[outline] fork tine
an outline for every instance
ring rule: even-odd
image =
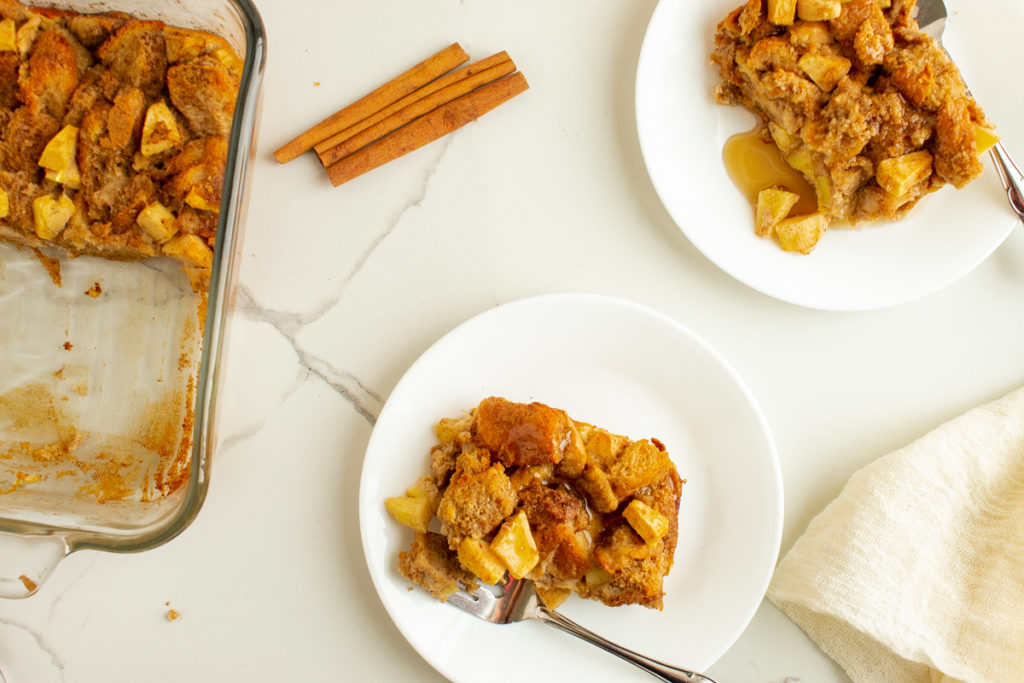
[[[488,620],[494,603],[496,600],[495,596],[484,586],[479,586],[473,593],[469,593],[464,590],[460,590],[448,597],[446,602],[466,612],[483,619]]]

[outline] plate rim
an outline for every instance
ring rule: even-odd
[[[520,309],[549,304],[568,304],[574,301],[584,301],[627,309],[632,313],[650,317],[686,338],[702,352],[722,371],[750,409],[759,438],[763,440],[772,477],[770,490],[774,493],[775,505],[770,545],[773,550],[770,557],[763,558],[764,566],[757,588],[758,600],[752,601],[718,652],[710,652],[708,668],[719,660],[736,642],[748,626],[762,604],[779,558],[784,524],[784,485],[778,450],[765,414],[752,391],[732,364],[714,347],[691,328],[665,313],[632,301],[612,296],[588,293],[548,293],[509,301],[492,306],[466,318],[428,346],[408,367],[396,383],[383,405],[367,443],[360,472],[358,506],[360,537],[365,563],[378,599],[391,621],[405,640],[425,662],[441,674],[456,682],[464,679],[457,671],[452,671],[406,633],[407,626],[384,592],[386,575],[372,566],[368,536],[370,522],[367,515],[367,478],[374,476],[368,464],[380,425],[394,408],[392,398],[415,373],[455,336],[466,333],[467,328],[485,323],[491,318],[503,315],[511,309]]]

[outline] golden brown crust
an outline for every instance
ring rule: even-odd
[[[238,58],[223,39],[201,32],[164,26],[160,21],[140,21],[120,13],[90,15],[30,8],[14,0],[0,0],[0,14],[26,31],[16,50],[0,50],[0,189],[8,194],[9,214],[0,218],[0,238],[32,246],[57,246],[75,254],[90,254],[119,259],[138,259],[165,254],[180,261],[197,291],[205,288],[224,180],[228,134],[238,90]],[[33,207],[36,200],[63,198],[75,208],[65,223],[40,231]],[[65,147],[64,166],[42,167],[42,153],[58,133],[69,133],[74,147]],[[139,222],[141,210],[157,203],[171,213],[168,226],[149,230]],[[172,249],[177,236],[199,235],[201,241]],[[172,68],[179,75],[199,72],[203,77],[169,78]],[[152,110],[162,108],[165,113],[148,124]],[[165,144],[144,146],[147,135]],[[177,110],[171,93],[176,93],[185,110]],[[191,88],[187,98],[177,93],[184,87]]]
[[[949,182],[959,188],[981,173],[973,127],[992,127],[964,85],[957,68],[937,42],[919,30],[913,15],[914,1],[898,0],[885,12],[875,0],[844,1],[840,15],[828,21],[802,21],[798,15],[791,27],[770,24],[763,0],[751,0],[718,23],[711,61],[719,67],[721,81],[714,94],[719,103],[743,105],[758,114],[791,164],[818,190],[818,210],[837,222],[900,218],[926,194]],[[893,194],[893,186],[881,187],[875,176],[881,162],[924,149],[933,157],[930,176]]]
[[[538,554],[537,563],[527,575],[546,599],[561,601],[570,591],[611,605],[636,604],[661,609],[664,579],[672,565],[677,539],[681,481],[663,445],[657,440],[632,440],[588,424],[573,421],[565,412],[539,403],[521,404],[494,397],[481,400],[470,419],[442,419],[436,430],[441,442],[431,450],[431,490],[441,493],[437,511],[448,562],[458,563],[456,553],[464,539],[481,539],[490,543],[499,527],[524,513]],[[643,540],[621,513],[633,500],[640,501],[668,521],[664,534],[648,543]],[[437,594],[436,582],[418,577],[415,581]],[[405,557],[403,574],[412,577]],[[425,542],[417,535],[417,547]]]

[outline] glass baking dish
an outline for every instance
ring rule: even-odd
[[[196,296],[178,265],[164,258],[128,263],[88,257],[69,258],[53,252],[40,256],[29,249],[0,244],[0,445],[0,597],[30,596],[66,555],[81,548],[130,553],[154,548],[182,532],[198,514],[208,488],[221,364],[240,251],[249,179],[247,169],[254,150],[267,45],[262,20],[250,0],[85,0],[30,3],[88,13],[115,11],[217,34],[229,41],[245,62],[230,137],[208,297]],[[44,266],[44,256],[59,259],[61,286],[57,286]]]

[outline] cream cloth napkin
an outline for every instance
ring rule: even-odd
[[[955,683],[1024,682],[1024,388],[1001,399],[969,411],[900,450],[883,457],[853,475],[839,496],[816,517],[778,566],[767,595],[857,682]]]

